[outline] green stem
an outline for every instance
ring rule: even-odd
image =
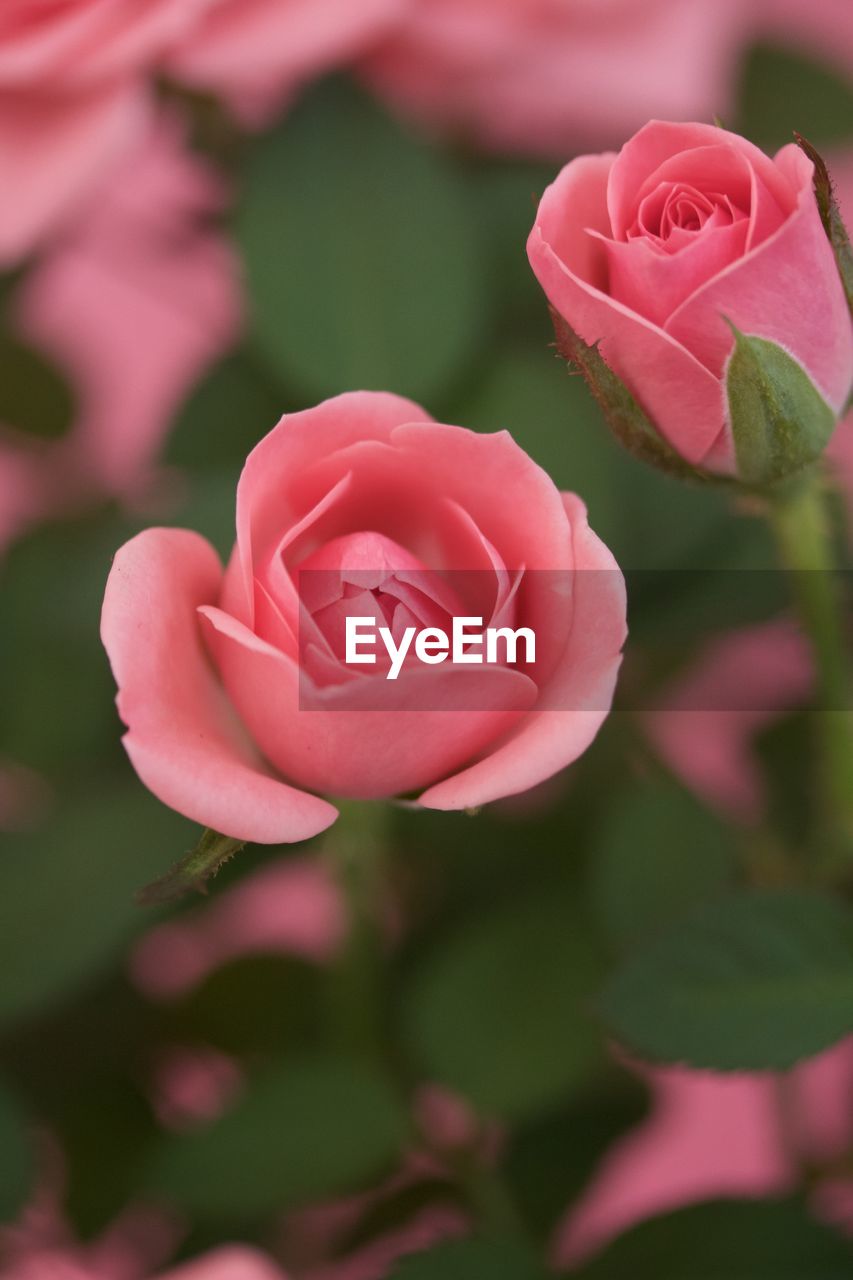
[[[811,644],[816,669],[818,698],[815,713],[820,756],[818,767],[823,807],[827,820],[827,868],[842,855],[848,868],[853,855],[853,723],[850,655],[844,626],[842,605],[821,471],[817,469],[771,499],[770,517],[783,565],[789,571],[800,618]]]
[[[344,899],[348,915],[348,932],[337,962],[330,1013],[332,1025],[345,1050],[382,1063],[399,1075],[399,1063],[390,1044],[387,1022],[383,914],[388,905],[388,824],[393,811],[388,804],[362,802],[339,804],[340,816],[325,841],[325,853]],[[501,1176],[477,1151],[465,1151],[452,1158],[439,1154],[471,1210],[481,1231],[501,1237],[525,1235],[523,1225],[510,1193]]]
[[[391,809],[379,803],[365,802],[359,804],[339,803],[340,817],[330,832],[325,845],[326,854],[345,903],[348,923],[347,935],[338,959],[334,990],[333,1025],[351,1051],[374,1058],[382,1055],[385,1039],[382,916],[386,901],[387,824]]]

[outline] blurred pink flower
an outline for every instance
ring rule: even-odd
[[[287,1280],[283,1272],[265,1256],[253,1249],[241,1246],[225,1246],[158,1276],[156,1280]],[[114,1270],[105,1268],[97,1261],[79,1260],[72,1254],[54,1250],[34,1254],[14,1265],[11,1271],[0,1273],[0,1280],[141,1280],[151,1273],[128,1269]]]
[[[753,0],[756,13],[756,33],[763,41],[790,48],[796,52],[828,62],[849,77],[853,75],[853,9],[848,0]]]
[[[23,829],[37,822],[51,798],[50,787],[38,774],[27,768],[0,757],[0,832]]]
[[[365,61],[366,81],[393,105],[423,123],[498,150],[562,156],[575,147],[618,144],[651,118],[711,120],[715,114],[730,115],[740,53],[746,33],[747,17],[742,0],[578,0],[568,5],[562,0],[411,0],[408,17]]]
[[[33,444],[10,430],[0,431],[0,498],[9,490],[10,506],[0,502],[0,547],[32,520],[73,508],[91,497],[112,496],[132,502],[143,494],[152,477],[153,464],[174,412],[205,368],[232,344],[238,331],[240,306],[235,258],[225,238],[207,222],[224,204],[224,194],[210,170],[185,151],[179,123],[169,118],[126,156],[100,200],[29,274],[13,303],[17,331],[65,371],[77,396],[77,419],[66,439],[52,444]]]
[[[176,79],[223,97],[245,125],[256,126],[267,122],[307,80],[351,60],[377,38],[403,10],[406,0],[285,0],[218,0],[169,59],[169,68]]]
[[[562,1264],[575,1263],[602,1248],[609,1240],[649,1217],[707,1199],[763,1197],[794,1192],[801,1162],[823,1165],[841,1156],[853,1141],[853,1041],[848,1040],[780,1078],[758,1075],[722,1076],[676,1069],[637,1069],[650,1081],[656,1098],[652,1116],[613,1148],[578,1205],[571,1211],[558,1234],[555,1250]],[[842,1227],[853,1228],[853,1186],[846,1182],[839,1197],[837,1181],[827,1181],[833,1196],[816,1195],[814,1211]]]
[[[725,634],[711,640],[691,666],[667,691],[659,708],[645,715],[645,727],[657,751],[678,776],[709,804],[739,822],[750,824],[760,821],[764,807],[764,787],[753,748],[754,736],[784,713],[808,702],[814,680],[807,640],[792,622],[775,621]]]
[[[0,211],[0,264],[10,263],[31,250],[39,239],[54,228],[88,196],[94,183],[117,160],[143,128],[148,109],[145,76],[153,63],[187,29],[207,0],[113,0],[66,0],[62,3],[35,3],[31,0],[4,0],[0,13],[0,188],[6,193]]]
[[[284,1274],[270,1259],[253,1249],[240,1246],[225,1246],[181,1266],[161,1276],[158,1280],[286,1280]]]
[[[151,998],[178,999],[222,965],[244,955],[266,952],[293,954],[319,962],[330,959],[343,940],[346,924],[339,893],[324,865],[316,860],[288,858],[271,862],[204,906],[152,929],[138,943],[131,959],[131,971],[137,986]]]
[[[236,1101],[243,1083],[243,1073],[235,1060],[219,1050],[203,1045],[172,1046],[159,1052],[153,1071],[150,1085],[153,1108],[158,1119],[165,1128],[180,1131],[214,1120]]]
[[[161,1267],[176,1247],[180,1234],[177,1224],[168,1214],[141,1204],[129,1206],[94,1240],[84,1244],[76,1239],[63,1215],[64,1175],[61,1158],[54,1151],[40,1186],[18,1222],[0,1229],[0,1280],[144,1280]]]

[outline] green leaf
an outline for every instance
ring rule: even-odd
[[[0,1083],[0,1224],[14,1220],[22,1209],[33,1186],[35,1175],[35,1162],[27,1115],[16,1097],[4,1083]]]
[[[0,1051],[9,1075],[29,1102],[39,1126],[54,1135],[62,1151],[64,1174],[63,1206],[78,1237],[89,1239],[99,1234],[136,1194],[142,1162],[164,1134],[151,1107],[147,1067],[163,1043],[176,1043],[169,1036],[168,1012],[144,1002],[116,969],[62,1003],[4,1034]]]
[[[41,353],[0,329],[0,423],[40,440],[50,441],[60,438],[69,430],[74,419],[74,398],[69,385],[61,373]]]
[[[365,1064],[327,1057],[306,1055],[280,1062],[252,1080],[241,1102],[206,1129],[174,1140],[159,1152],[148,1176],[148,1190],[199,1216],[233,1221],[259,1216],[317,1198],[342,1194],[387,1171],[401,1152],[407,1129],[406,1113],[384,1077]]]
[[[611,430],[620,443],[640,460],[681,479],[703,480],[715,484],[726,484],[725,478],[711,475],[689,465],[660,434],[653,423],[618,376],[612,371],[595,345],[589,346],[554,308],[550,308],[558,352],[570,363],[577,368],[600,407]]]
[[[105,584],[115,549],[131,533],[127,523],[101,515],[93,519],[55,523],[41,528],[14,545],[0,568],[0,754],[43,773],[80,772],[82,762],[97,757],[111,761],[120,757],[120,730],[114,707],[115,688],[98,634],[98,622]]]
[[[646,1222],[620,1238],[589,1265],[576,1273],[578,1280],[847,1280],[853,1266],[853,1253],[848,1243],[828,1228],[809,1218],[803,1206],[794,1201],[717,1202],[704,1204]]]
[[[235,466],[221,470],[197,470],[186,474],[184,478],[186,485],[183,502],[171,518],[169,523],[201,533],[214,547],[226,564],[235,545],[235,517],[236,491],[241,468]]]
[[[815,832],[821,830],[821,818],[818,811],[822,794],[819,773],[824,766],[822,754],[817,745],[815,716],[807,706],[778,720],[757,734],[754,741],[754,751],[760,764],[766,789],[765,813],[768,826],[781,834],[784,848],[808,850]]]
[[[269,955],[246,955],[220,967],[183,1001],[170,1010],[175,1041],[194,1041],[215,1046],[227,1052],[243,1056],[275,1051],[316,1042],[321,1028],[324,973],[316,966],[291,956]]]
[[[138,891],[136,897],[138,903],[143,906],[161,905],[174,902],[192,892],[206,893],[207,881],[217,873],[231,858],[245,847],[245,842],[224,836],[207,828],[193,850],[172,866],[170,870]]]
[[[251,449],[275,426],[283,411],[281,399],[271,386],[266,370],[259,368],[249,352],[238,350],[219,362],[193,390],[170,430],[166,448],[166,462],[201,470],[224,468],[231,464],[240,468]]]
[[[55,1131],[65,1158],[67,1173],[65,1208],[77,1234],[85,1239],[92,1239],[104,1231],[134,1197],[152,1151],[162,1139],[150,1102],[139,1082],[130,1077],[93,1071],[88,1077],[76,1082],[66,1108],[57,1121]]]
[[[542,345],[549,340],[550,328],[547,315],[542,306],[542,292],[524,253],[519,251],[526,241],[541,195],[553,179],[553,165],[547,162],[470,154],[465,157],[464,176],[476,219],[478,235],[487,253],[490,275],[490,295],[496,322],[501,330],[536,346],[541,361]],[[493,353],[491,364],[500,362]]]
[[[763,486],[791,475],[820,457],[835,428],[836,416],[801,366],[779,346],[767,340],[743,334],[732,325],[735,341],[727,372],[727,392],[739,478],[749,485]]]
[[[735,130],[771,151],[789,142],[794,131],[798,130],[821,145],[841,144],[853,138],[853,90],[845,79],[826,65],[790,48],[786,49],[760,44],[751,50],[744,62],[739,114]]]
[[[366,99],[347,86],[327,84],[306,99],[279,129],[260,140],[249,159],[244,201],[238,217],[238,234],[244,255],[253,327],[258,346],[277,374],[303,398],[313,399],[356,388],[386,389],[433,403],[462,371],[487,330],[489,314],[476,224],[457,175],[441,153],[410,138]]]
[[[649,1059],[721,1071],[783,1070],[822,1051],[853,1030],[853,918],[840,901],[812,891],[768,890],[742,893],[706,905],[626,961],[607,984],[597,1004],[608,1029],[630,1049]]]
[[[814,180],[815,193],[824,226],[834,251],[849,308],[853,314],[853,250],[826,164],[819,152],[800,134],[795,134],[798,145],[812,161],[815,167]]]
[[[133,902],[133,891],[140,878],[162,863],[171,850],[186,843],[193,826],[154,800],[136,780],[114,784],[104,777],[96,793],[56,807],[45,826],[30,833],[4,837],[3,855],[0,859],[0,1022],[33,1013],[88,980],[119,953],[123,943],[146,922]]]
[[[586,1016],[584,1003],[596,980],[598,963],[575,907],[559,893],[509,903],[468,922],[426,956],[404,996],[403,1008],[408,1039],[424,1072],[459,1091],[484,1112],[517,1118],[555,1102],[583,1080],[602,1050],[596,1028]]]
[[[428,1252],[403,1258],[389,1273],[388,1280],[546,1280],[549,1273],[527,1246],[512,1239],[474,1239],[455,1240],[442,1244]]]
[[[731,831],[687,792],[671,783],[653,784],[648,780],[621,794],[603,816],[588,853],[592,906],[607,938],[619,951],[655,934],[710,897],[733,886],[739,858]]]
[[[648,1090],[628,1073],[613,1073],[595,1084],[593,1089],[580,1095],[569,1104],[542,1114],[512,1133],[505,1159],[505,1174],[513,1199],[531,1230],[545,1240],[589,1183],[611,1146],[646,1117],[648,1106]]]

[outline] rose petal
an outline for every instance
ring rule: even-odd
[[[562,495],[571,530],[576,570],[572,629],[560,668],[543,694],[548,706],[564,709],[534,711],[486,758],[424,791],[417,802],[424,807],[446,810],[472,807],[527,790],[577,759],[592,741],[610,709],[626,633],[626,604],[624,580],[610,552],[589,528],[583,503],[571,493]]]
[[[349,468],[344,466],[330,484],[329,468],[318,463],[359,441],[388,441],[395,426],[407,421],[430,421],[425,411],[411,401],[390,394],[374,392],[351,392],[331,399],[307,411],[286,415],[249,455],[238,484],[237,503],[238,542],[246,598],[251,601],[255,565],[260,565],[280,538],[281,530],[305,517]],[[251,625],[252,609],[246,620]]]
[[[853,365],[853,332],[840,278],[812,190],[813,165],[794,144],[782,150],[775,160],[799,190],[798,208],[770,238],[764,241],[701,288],[669,318],[665,331],[696,353],[709,370],[721,377],[734,342],[727,320],[747,333],[777,343],[803,365],[833,410],[840,413],[849,395]],[[815,306],[815,282],[819,282],[821,306]]]
[[[184,530],[150,529],[135,537],[118,552],[108,581],[100,629],[119,688],[118,707],[128,731],[123,741],[139,777],[160,800],[188,817],[233,838],[272,844],[306,839],[329,827],[337,811],[324,801],[289,786],[272,776],[240,725],[204,653],[196,611],[199,606],[217,599],[223,573],[215,552],[202,537]]]
[[[300,709],[299,665],[254,636],[248,629],[216,608],[204,607],[199,611],[208,626],[208,643],[234,703],[258,744],[283,775],[317,790],[333,787],[336,795],[369,799],[409,793],[473,758],[501,734],[506,732],[536,699],[536,686],[522,673],[504,668],[453,669],[446,666],[402,673],[395,683],[378,676],[317,692],[316,703],[329,709]]]

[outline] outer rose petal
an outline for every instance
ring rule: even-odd
[[[110,82],[107,86],[71,94],[57,94],[14,92],[0,94],[0,189],[7,194],[0,204],[0,265],[8,264],[28,253],[43,236],[54,229],[81,201],[89,189],[143,127],[147,106],[142,90],[134,84]]]
[[[330,709],[300,709],[298,664],[255,636],[247,627],[218,609],[206,607],[200,611],[208,627],[208,641],[232,701],[260,747],[281,772],[305,785],[360,799],[384,798],[413,791],[486,750],[491,742],[501,737],[535,700],[535,687],[518,671],[491,669],[486,691],[497,709],[455,710],[477,696],[485,667],[472,676],[468,670],[414,672],[395,683],[379,682],[384,704],[378,711],[376,676],[354,690],[351,685],[329,695]],[[407,691],[412,683],[427,689],[436,710],[406,710]],[[356,701],[363,689],[363,706]],[[424,692],[416,703],[424,706]]]
[[[608,297],[600,257],[601,250],[594,238],[586,234],[585,227],[609,233],[606,205],[607,183],[613,159],[611,155],[581,157],[566,166],[544,195],[527,246],[530,263],[551,304],[588,344],[601,343],[601,351],[611,368],[626,383],[663,434],[691,464],[700,464],[723,432],[726,415],[723,387],[719,379],[680,343],[651,322]],[[650,367],[656,372],[653,380],[648,377]]]
[[[575,600],[572,630],[561,665],[543,695],[553,706],[572,709],[533,711],[497,748],[480,761],[430,788],[419,797],[419,804],[427,808],[452,809],[467,808],[530,789],[577,759],[589,746],[609,711],[621,661],[621,649],[627,634],[625,584],[612,554],[588,527],[584,504],[572,494],[562,495],[571,532],[576,572],[574,583]]]
[[[253,1249],[241,1246],[225,1246],[161,1275],[160,1280],[287,1280],[283,1273],[265,1256]]]
[[[205,656],[195,610],[217,598],[223,573],[215,552],[201,536],[182,530],[152,529],[139,534],[118,552],[108,581],[100,630],[119,688],[118,707],[129,731],[123,741],[139,777],[160,800],[188,817],[233,838],[269,843],[307,839],[328,827],[338,814],[331,804],[275,780],[239,724]]]

